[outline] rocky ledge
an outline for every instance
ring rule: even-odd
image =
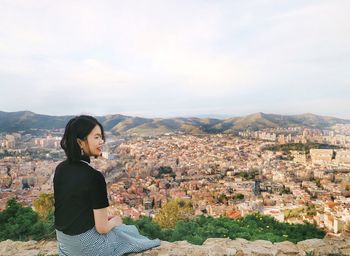
[[[185,241],[180,241],[172,243],[164,241],[161,242],[161,246],[138,254],[130,254],[133,256],[200,256],[204,255],[215,256],[247,255],[266,256],[281,256],[286,255],[290,256],[303,255],[350,255],[350,237],[327,237],[323,239],[312,239],[301,241],[296,244],[286,241],[285,242],[273,243],[264,240],[248,241],[244,239],[235,239],[235,240],[220,238],[209,238],[200,246],[191,244]],[[0,256],[11,256],[16,255],[20,256],[57,255],[56,241],[43,241],[39,242],[33,241],[23,242],[7,240],[0,242]]]

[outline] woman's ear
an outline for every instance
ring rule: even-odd
[[[83,143],[84,141],[78,138],[77,137],[77,142],[81,149],[83,147]]]

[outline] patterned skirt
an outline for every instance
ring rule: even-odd
[[[135,253],[143,251],[160,245],[160,240],[158,239],[151,240],[146,237],[139,234],[138,229],[133,225],[128,225],[122,224],[121,226],[115,227],[107,234],[100,234],[96,231],[95,227],[81,234],[75,235],[74,236],[68,235],[56,229],[58,252],[59,256],[77,256],[81,255],[88,256],[121,256],[130,253]]]

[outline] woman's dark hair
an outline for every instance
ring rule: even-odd
[[[105,137],[103,127],[97,120],[97,119],[91,116],[85,115],[81,115],[73,118],[67,123],[64,134],[60,143],[60,144],[66,155],[69,161],[73,162],[75,161],[79,161],[84,158],[81,154],[81,149],[77,141],[77,139],[85,140],[92,130],[98,125],[100,126],[102,135],[102,139],[105,140]]]

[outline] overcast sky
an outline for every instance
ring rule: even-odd
[[[350,0],[255,0],[197,0],[124,1],[84,0],[80,1],[0,0],[0,110],[8,112],[26,110],[49,115],[72,115],[86,113],[97,115],[122,114],[147,117],[208,116],[218,115],[239,116],[257,112],[284,114],[312,113],[350,119]]]

